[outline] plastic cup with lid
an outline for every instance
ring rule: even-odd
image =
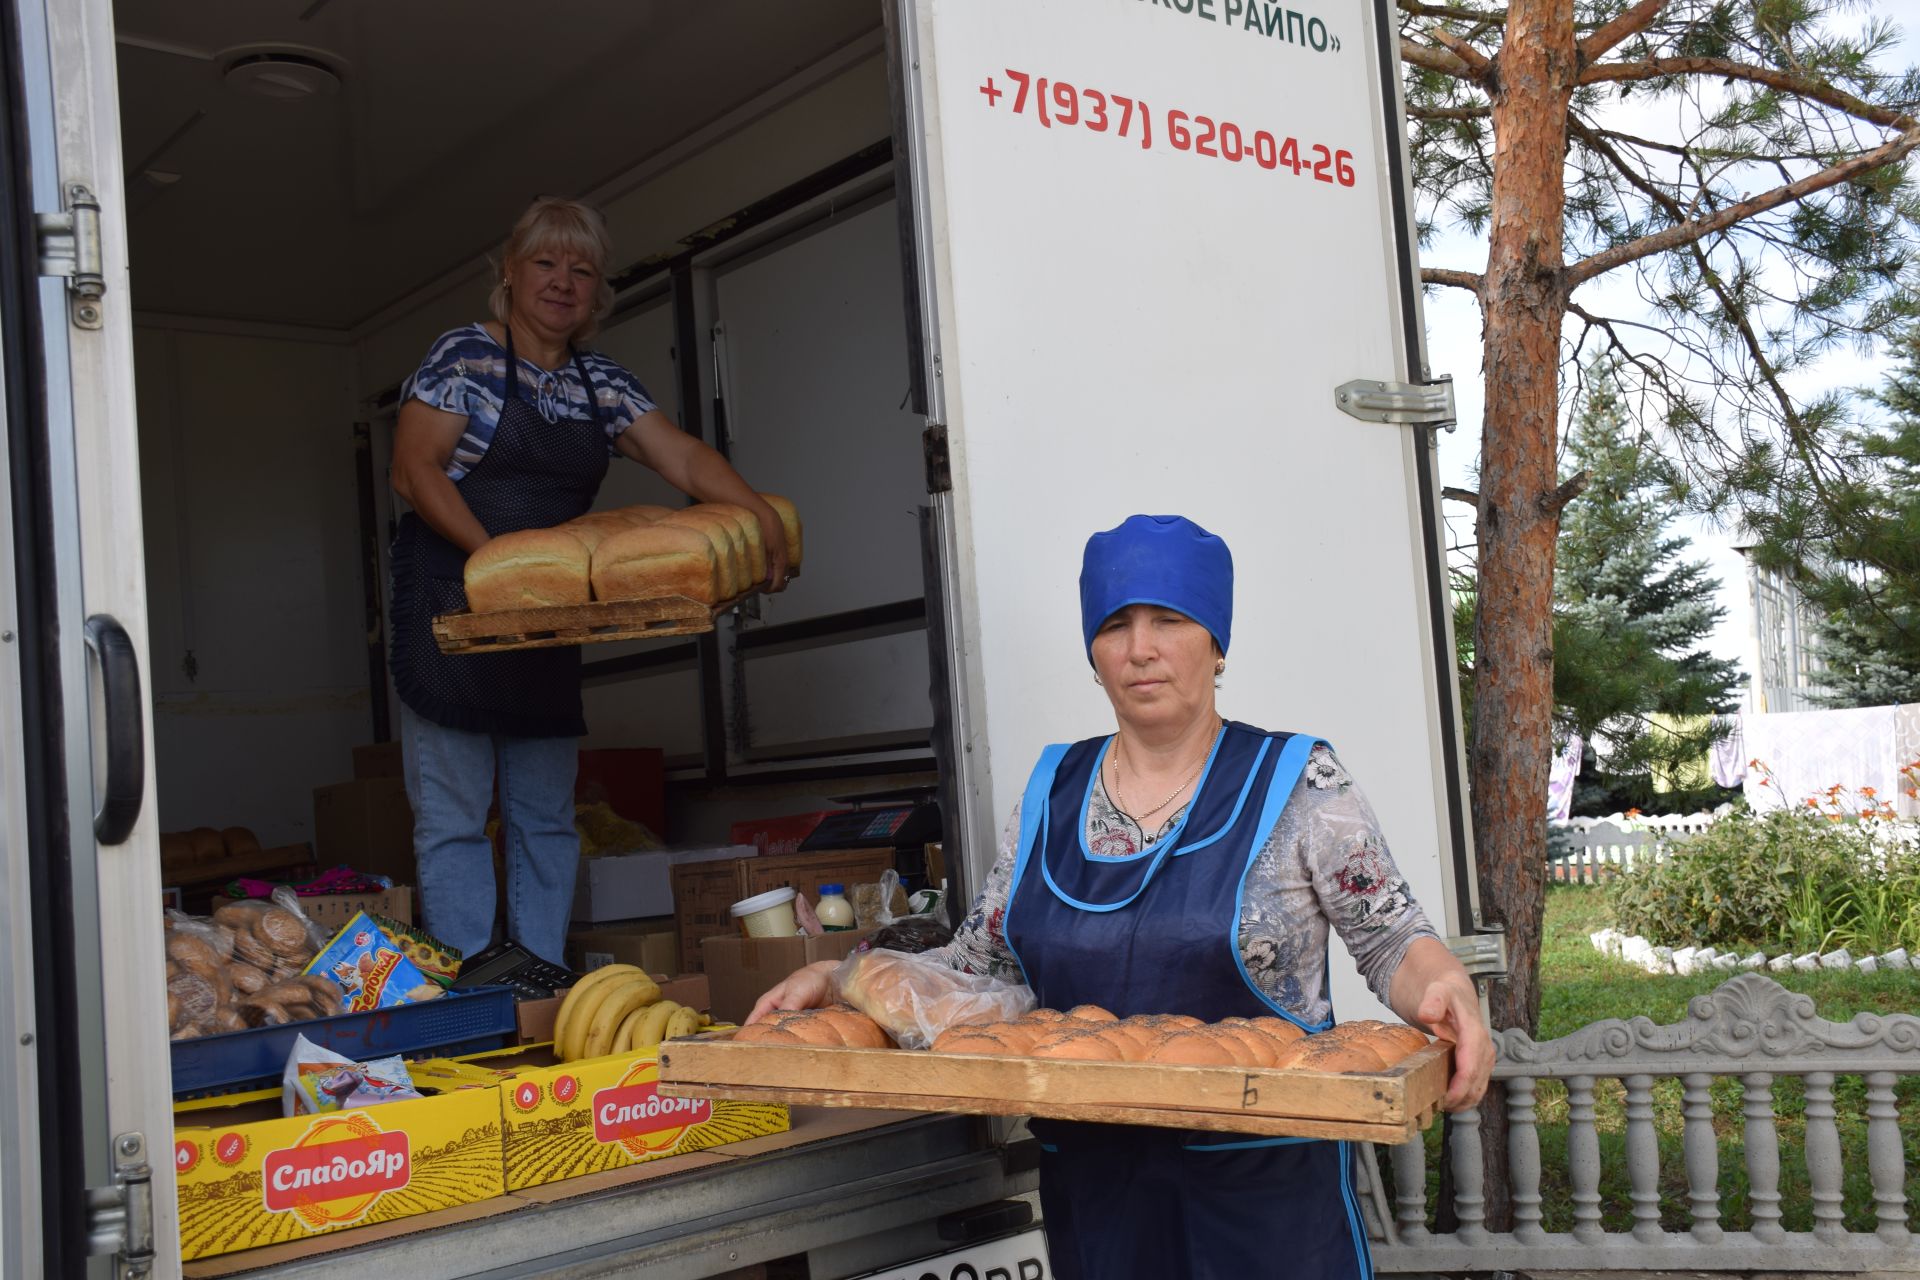
[[[790,937],[800,933],[794,907],[797,891],[790,886],[785,886],[733,903],[730,914],[737,920],[744,935],[756,938]]]

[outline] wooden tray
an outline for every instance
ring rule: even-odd
[[[1399,1144],[1413,1140],[1436,1115],[1451,1071],[1451,1045],[1437,1041],[1382,1073],[1330,1073],[1299,1070],[1051,1060],[1016,1057],[731,1042],[732,1031],[663,1043],[659,1060],[660,1092],[673,1096],[966,1114],[1034,1116],[1271,1136],[1292,1136]]]
[[[437,646],[446,654],[466,654],[531,649],[713,632],[715,617],[745,598],[745,594],[712,606],[682,595],[479,613],[457,613],[434,617],[433,631]]]

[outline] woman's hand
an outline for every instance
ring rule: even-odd
[[[840,962],[828,960],[814,963],[795,971],[779,984],[761,996],[744,1025],[753,1025],[774,1010],[818,1008],[831,1003],[832,993],[830,975]]]
[[[655,471],[667,482],[698,501],[731,503],[752,512],[760,524],[767,557],[767,576],[762,585],[769,593],[785,588],[790,558],[783,525],[778,517],[717,450],[680,429],[661,411],[655,408],[636,418],[615,441],[618,451]]]
[[[1494,1046],[1482,1015],[1478,993],[1463,967],[1442,942],[1431,936],[1418,938],[1409,945],[1391,983],[1391,1005],[1404,1020],[1455,1046],[1454,1069],[1441,1109],[1454,1113],[1477,1105],[1486,1092],[1495,1057]]]
[[[1451,1041],[1455,1045],[1454,1070],[1441,1106],[1447,1112],[1461,1111],[1477,1105],[1487,1090],[1496,1052],[1482,1017],[1478,996],[1469,980],[1463,985],[1448,977],[1429,983],[1416,1010],[1417,1021],[1439,1039]]]

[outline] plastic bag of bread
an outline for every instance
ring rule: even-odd
[[[878,1023],[904,1049],[925,1049],[947,1028],[965,1024],[1011,1021],[1037,1007],[1031,988],[956,970],[936,958],[888,950],[867,950],[854,952],[833,972],[833,988],[840,998]]]
[[[211,918],[191,917],[176,911],[167,914],[166,984],[170,1034],[173,1039],[189,1039],[333,1015],[342,1011],[343,1002],[333,984],[300,976],[316,949],[314,928],[291,889],[282,889],[272,901],[248,900],[222,905]]]

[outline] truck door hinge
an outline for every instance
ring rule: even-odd
[[[1504,977],[1508,971],[1508,964],[1505,929],[1503,925],[1486,923],[1480,920],[1477,911],[1473,924],[1477,932],[1446,939],[1446,945],[1472,978],[1489,980]]]
[[[1457,419],[1451,375],[1442,375],[1429,383],[1411,383],[1357,379],[1336,387],[1336,404],[1345,413],[1363,421],[1402,425],[1423,425],[1455,430]]]
[[[930,422],[923,433],[923,449],[927,493],[932,494],[950,492],[952,487],[951,470],[947,430],[943,424]]]
[[[116,1260],[115,1273],[117,1280],[144,1280],[151,1275],[155,1252],[151,1181],[152,1175],[145,1138],[141,1133],[124,1133],[113,1142],[114,1182],[105,1188],[88,1188],[89,1253],[93,1255],[113,1255]]]
[[[66,189],[66,207],[62,212],[36,214],[36,225],[40,275],[66,277],[72,324],[82,329],[99,330],[103,323],[102,299],[105,291],[99,202],[87,185],[71,182]]]

